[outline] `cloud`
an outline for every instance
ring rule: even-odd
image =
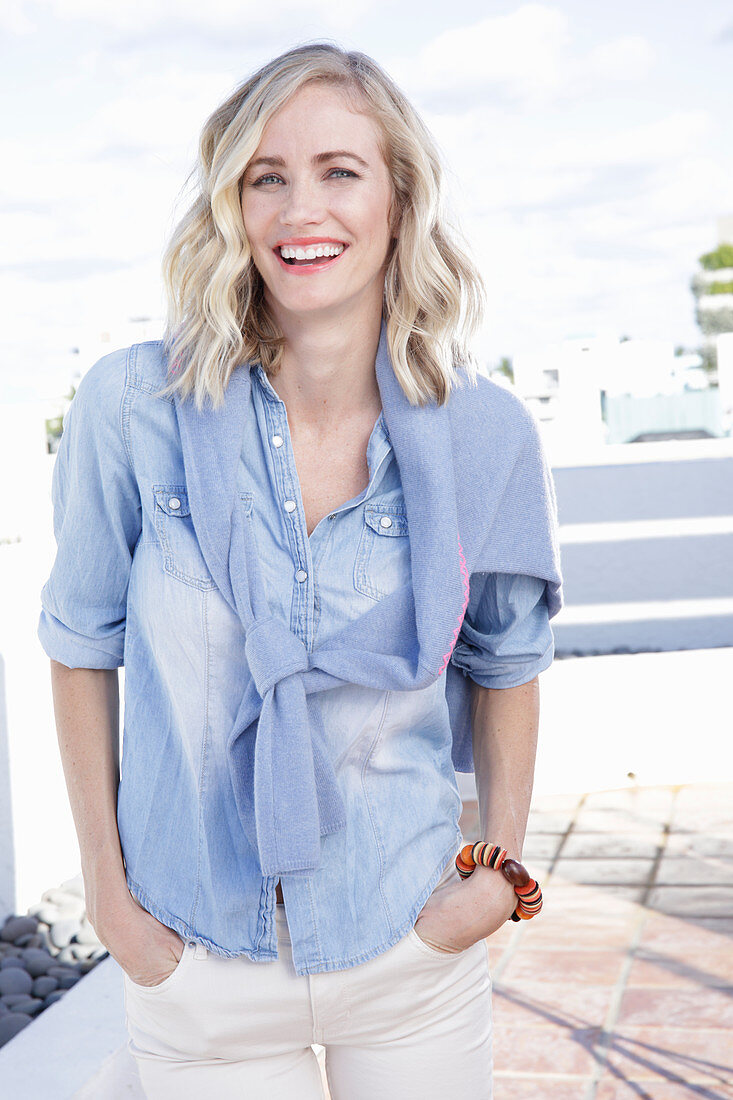
[[[83,279],[101,274],[124,270],[132,266],[134,261],[117,260],[106,257],[83,258],[78,256],[69,256],[64,258],[39,261],[18,262],[9,264],[0,264],[0,271],[12,275],[20,275],[39,282],[53,282]]]
[[[87,22],[106,29],[109,33],[139,35],[158,30],[166,30],[175,34],[198,33],[232,32],[244,35],[270,30],[280,22],[290,20],[291,24],[317,20],[345,29],[353,25],[366,14],[383,5],[384,0],[314,0],[272,0],[267,4],[243,4],[238,0],[208,0],[204,5],[198,0],[128,0],[124,3],[106,3],[102,0],[4,0],[8,7],[2,17],[4,27],[16,33],[26,33],[37,28],[50,18],[64,22]]]
[[[395,57],[389,67],[396,79],[430,106],[439,103],[470,103],[475,94],[488,92],[519,104],[548,96],[562,83],[562,64],[571,41],[568,18],[557,9],[534,3],[523,5],[509,15],[491,16],[471,25],[452,28],[440,34],[412,55]]]

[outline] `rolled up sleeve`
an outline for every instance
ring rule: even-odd
[[[483,687],[504,688],[518,686],[531,680],[552,663],[554,656],[554,638],[549,619],[545,580],[530,575],[501,573],[482,573],[471,576],[469,601],[460,633],[451,658],[452,663]]]
[[[123,664],[127,595],[132,558],[141,528],[141,500],[123,436],[123,403],[126,390],[126,351],[122,350],[99,359],[83,377],[64,418],[63,433],[56,456],[52,479],[53,526],[57,549],[50,576],[40,592],[41,612],[36,633],[47,656],[71,668],[115,669]]]

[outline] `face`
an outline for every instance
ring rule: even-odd
[[[242,215],[254,262],[264,282],[266,301],[276,321],[317,316],[344,319],[358,311],[381,310],[386,262],[393,230],[389,220],[392,191],[390,176],[379,146],[380,131],[369,115],[354,110],[354,102],[340,88],[310,84],[295,94],[267,125],[261,141],[243,176]]]

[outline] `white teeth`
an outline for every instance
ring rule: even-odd
[[[280,246],[280,252],[283,259],[311,260],[320,257],[334,257],[340,255],[343,251],[345,246],[341,244],[324,243],[305,247],[297,246]]]

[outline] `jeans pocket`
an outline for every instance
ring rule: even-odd
[[[460,958],[466,955],[478,946],[482,946],[483,941],[478,941],[467,948],[457,952],[444,951],[433,947],[421,938],[413,925],[408,934],[408,940],[423,954],[435,959],[443,961]]]
[[[182,953],[173,971],[157,985],[146,985],[135,982],[124,970],[123,972],[126,983],[134,990],[146,994],[156,994],[170,989],[171,985],[175,984],[193,957],[195,952],[196,943],[184,941]]]

